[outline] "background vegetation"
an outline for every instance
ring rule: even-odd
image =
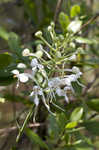
[[[0,150],[44,150],[48,149],[59,150],[98,150],[99,148],[99,81],[99,37],[99,14],[98,10],[99,6],[99,0],[74,0],[29,0],[0,0]],[[44,38],[50,43],[50,38],[47,29],[51,21],[55,21],[55,30],[58,35],[60,34],[64,35],[68,32],[67,29],[68,24],[73,20],[78,19],[78,18],[83,22],[80,35],[81,35],[80,41],[75,48],[72,42],[71,46],[71,50],[67,48],[67,54],[69,50],[71,51],[76,51],[76,48],[80,48],[80,52],[77,56],[77,61],[67,63],[69,69],[73,66],[78,66],[83,73],[82,82],[86,87],[83,90],[81,87],[74,83],[75,93],[77,94],[69,96],[70,102],[69,104],[66,104],[62,97],[61,101],[57,101],[56,104],[66,110],[63,112],[57,108],[51,105],[51,109],[57,114],[54,116],[47,112],[43,104],[41,102],[38,109],[37,119],[37,123],[33,123],[33,117],[29,116],[30,112],[34,112],[32,108],[33,104],[29,97],[29,89],[31,92],[31,85],[25,85],[21,84],[17,90],[16,87],[16,80],[10,72],[15,69],[18,63],[27,61],[27,59],[23,58],[21,54],[23,49],[28,48],[34,53],[36,52],[38,44],[42,44],[41,40],[36,38],[34,35],[38,30],[42,30],[44,34]],[[18,142],[16,142],[16,138],[20,131],[18,128],[19,126],[24,128],[24,131],[21,127],[21,135]],[[46,45],[45,47],[46,51],[48,48]]]

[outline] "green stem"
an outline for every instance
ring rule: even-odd
[[[35,106],[33,105],[28,114],[26,117],[26,118],[20,130],[19,129],[19,134],[17,135],[16,142],[18,142],[20,137],[22,134],[25,128],[27,123],[31,117],[33,112],[33,108]]]
[[[52,51],[56,52],[56,49],[53,48],[43,37],[40,37],[41,39]]]

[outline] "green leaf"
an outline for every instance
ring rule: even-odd
[[[59,15],[59,22],[61,26],[63,31],[66,32],[67,28],[68,24],[69,26],[70,21],[68,16],[63,12],[62,11]]]
[[[99,136],[99,121],[87,121],[81,124],[81,125],[85,127],[90,133],[96,136]]]
[[[31,18],[31,20],[33,24],[37,24],[38,22],[37,9],[37,7],[34,1],[28,0],[24,0],[24,6],[26,18],[28,16],[30,20]]]
[[[0,27],[0,37],[4,39],[4,40],[8,40],[9,34],[3,27]]]
[[[89,108],[91,108],[91,109],[96,111],[99,112],[99,98],[95,98],[97,99],[93,99],[86,102]]]
[[[99,58],[93,58],[89,59],[83,61],[91,65],[95,65],[99,65]],[[99,66],[97,66],[97,67],[98,67]]]
[[[94,147],[84,142],[82,142],[80,143],[75,145],[75,150],[93,150],[94,148]]]
[[[82,87],[76,82],[72,82],[72,85],[76,95],[80,95],[82,92]]]
[[[16,81],[13,77],[14,76],[11,76],[7,77],[0,77],[0,86],[7,86],[11,84]]]
[[[49,150],[49,149],[46,143],[44,143],[42,139],[35,133],[34,133],[31,129],[27,128],[25,130],[26,135],[30,138],[31,141],[36,143],[37,144],[41,147],[46,149]]]
[[[60,132],[60,126],[59,128],[60,124],[59,126],[55,116],[51,115],[50,114],[48,120],[50,125],[49,128],[48,133],[49,131],[49,135],[55,139],[57,139]]]
[[[75,109],[72,113],[70,117],[70,120],[73,121],[79,121],[81,118],[83,114],[83,108],[81,107],[79,107]]]
[[[72,7],[70,13],[71,18],[75,17],[76,16],[80,13],[80,6],[79,5],[75,5],[73,6]]]
[[[93,44],[97,42],[96,40],[84,38],[82,37],[78,37],[74,40],[76,40],[76,42],[80,43],[84,44],[82,43],[89,44]]]
[[[66,129],[75,128],[78,124],[78,122],[76,121],[75,121],[68,123],[65,127]]]
[[[20,39],[19,39],[18,35],[13,32],[11,32],[10,34],[9,32],[8,44],[11,50],[12,51],[19,54],[21,53],[20,43]]]
[[[18,102],[22,103],[26,105],[30,105],[34,103],[30,101],[22,96],[18,95],[11,94],[9,93],[5,93],[4,96],[5,100],[13,102]]]
[[[0,69],[2,69],[6,67],[12,62],[12,58],[11,55],[4,53],[5,54],[0,54]]]

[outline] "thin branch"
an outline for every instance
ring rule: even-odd
[[[14,127],[3,128],[5,129],[0,129],[0,135],[5,134],[9,134],[9,133],[14,131],[18,129],[18,127],[16,126],[12,126]],[[27,125],[27,127],[32,128],[36,128],[40,126],[44,126],[46,124],[44,123],[35,123]]]
[[[79,30],[80,31],[78,31],[73,35],[76,35],[87,26],[94,21],[99,17],[99,13],[98,13],[90,19],[84,24],[83,24]]]
[[[63,0],[58,0],[56,7],[54,18],[54,21],[56,24],[58,16],[62,5]]]
[[[82,93],[83,96],[86,95],[87,91],[90,89],[97,79],[98,77],[99,79],[99,74],[96,74],[96,75],[92,82],[88,83],[88,84],[84,90],[83,95]]]

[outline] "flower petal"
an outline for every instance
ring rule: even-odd
[[[19,73],[19,78],[20,82],[24,83],[28,81],[29,78],[28,77],[25,73],[21,73],[20,75]]]
[[[12,70],[11,72],[15,75],[19,75],[19,71],[17,70]]]
[[[31,67],[37,67],[38,63],[37,59],[35,58],[33,59],[32,59],[31,63]]]

